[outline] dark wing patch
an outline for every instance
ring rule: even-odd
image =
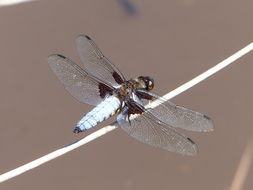
[[[118,84],[122,84],[124,81],[123,80],[118,73],[114,71],[112,75],[115,80]]]
[[[142,114],[144,112],[144,108],[139,106],[140,105],[137,105],[134,101],[130,100],[127,102],[126,101],[126,105],[128,108],[127,112],[128,116],[129,116],[133,114]]]
[[[135,94],[140,98],[143,99],[152,100],[156,99],[151,95],[147,93],[149,92],[143,91],[139,91],[137,90]]]
[[[106,85],[102,83],[99,83],[99,90],[100,96],[103,100],[104,99],[106,95],[112,95],[113,90],[109,87]]]

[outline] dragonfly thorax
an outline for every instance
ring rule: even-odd
[[[122,84],[118,91],[118,94],[121,96],[127,96],[131,94],[132,94],[134,86],[134,84],[130,81],[126,81],[126,82]]]
[[[121,101],[126,101],[130,98],[131,99],[135,99],[134,97],[138,90],[139,89],[145,90],[149,91],[153,89],[154,85],[154,81],[151,77],[145,76],[138,76],[140,77],[129,79],[131,80],[126,81],[123,83],[121,85],[117,90],[116,93],[119,99],[123,100]],[[148,97],[144,97],[142,98],[146,98]]]
[[[134,81],[135,84],[133,85],[137,88],[148,90],[148,91],[153,89],[154,87],[154,82],[153,78],[152,78],[148,76],[140,76],[138,77],[130,80]]]

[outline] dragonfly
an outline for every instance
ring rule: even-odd
[[[176,129],[181,129],[198,132],[212,131],[214,126],[212,120],[206,115],[175,104],[150,91],[154,88],[154,79],[148,76],[140,76],[126,80],[124,76],[118,68],[107,58],[103,54],[92,39],[86,35],[80,35],[75,39],[78,54],[85,68],[83,68],[64,56],[59,54],[53,54],[48,57],[49,66],[68,92],[80,102],[95,106],[91,111],[84,115],[76,125],[73,132],[78,133],[85,131],[94,127],[103,121],[114,115],[118,115],[116,121],[119,126],[132,137],[144,143],[170,151],[186,155],[196,155],[198,151],[196,143],[191,139]],[[148,107],[150,101],[157,101],[159,105],[153,108]]]

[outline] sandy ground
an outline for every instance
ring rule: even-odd
[[[117,0],[101,1],[97,0],[81,1],[44,0],[12,6],[0,8],[0,84],[1,88],[0,99],[0,140],[1,160],[0,172],[3,173],[83,137],[97,129],[76,135],[72,131],[76,123],[84,113],[88,112],[92,107],[78,102],[66,92],[49,68],[46,57],[53,53],[61,53],[80,64],[74,44],[75,37],[82,33],[90,35],[107,56],[120,68],[127,78],[140,75],[150,75],[155,78],[156,85],[154,91],[161,95],[165,94],[226,58],[252,41],[253,28],[252,21],[252,1],[211,0],[207,1],[188,0],[168,1],[149,1],[132,0],[135,7],[135,14],[128,14]],[[198,85],[173,99],[176,103],[208,114],[215,121],[215,131],[210,133],[201,133],[183,132],[198,142],[199,154],[195,157],[187,157],[148,146],[133,139],[120,129],[112,132],[95,141],[51,162],[4,183],[0,185],[2,189],[14,190],[19,189],[59,189],[63,190],[76,189],[117,189],[202,190],[229,190],[243,150],[253,133],[252,101],[253,91],[252,84],[253,54],[251,53],[237,61],[232,65]],[[252,190],[253,166],[251,168],[243,190]],[[115,117],[97,127],[102,127],[115,119]]]

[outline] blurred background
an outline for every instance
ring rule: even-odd
[[[0,143],[1,157],[0,172],[3,173],[35,159],[83,137],[112,122],[114,118],[87,132],[76,135],[72,131],[77,121],[93,107],[81,104],[68,94],[50,69],[46,60],[48,55],[59,52],[80,64],[75,47],[74,40],[77,35],[86,34],[92,37],[103,52],[128,78],[140,75],[149,75],[155,78],[155,92],[162,95],[172,90],[223,60],[252,41],[253,28],[252,23],[252,1],[211,0],[207,1],[191,0],[164,1],[116,0],[76,0],[72,1],[52,0],[42,0],[0,8],[0,84],[1,88],[0,99]],[[194,133],[182,131],[196,141],[199,147],[199,154],[195,157],[182,156],[143,144],[130,137],[123,130],[118,129],[76,150],[0,185],[2,189],[14,190],[19,189],[59,189],[63,190],[74,189],[128,189],[149,190],[153,189],[192,190],[228,190],[230,186],[247,142],[253,135],[252,99],[253,93],[252,84],[253,54],[250,53],[215,75],[173,99],[173,102],[207,114],[215,121],[215,131],[208,133]],[[253,190],[253,168],[252,165],[244,185],[244,190]]]

